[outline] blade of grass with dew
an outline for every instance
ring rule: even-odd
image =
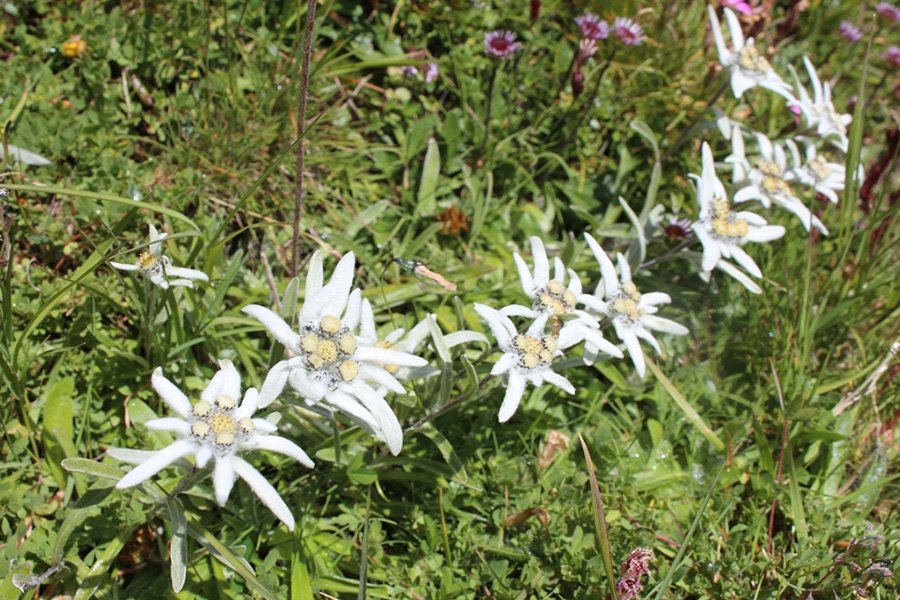
[[[598,538],[599,549],[610,591],[610,596],[616,599],[616,578],[612,558],[609,536],[604,507],[597,480],[593,461],[590,452],[582,435],[578,433],[587,464],[594,509],[593,517]]]
[[[658,585],[655,600],[661,600],[672,583],[676,572],[684,559],[693,537],[699,525],[700,521],[725,469],[729,462],[736,453],[740,443],[737,443],[734,448],[727,458],[723,461],[707,491],[689,528],[682,541],[676,556],[672,559],[670,568],[669,568],[663,581]]]
[[[719,451],[724,451],[726,446],[722,440],[712,431],[699,414],[681,393],[673,383],[666,377],[655,363],[645,353],[645,361],[648,367],[654,374],[686,416],[707,440]]]

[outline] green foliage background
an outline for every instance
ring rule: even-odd
[[[665,337],[659,368],[724,444],[718,449],[693,426],[658,376],[638,379],[627,359],[566,370],[577,394],[530,388],[513,421],[496,423],[502,389],[495,380],[476,389],[491,368],[480,347],[467,350],[476,372],[451,364],[444,376],[414,384],[415,396],[389,399],[404,425],[440,413],[407,436],[402,454],[388,458],[362,431],[346,427],[337,439],[302,415],[285,410],[280,426],[319,463],[313,472],[277,455],[249,456],[290,504],[299,524],[291,535],[240,481],[225,508],[217,507],[207,480],[167,498],[183,476],[169,468],[141,491],[112,489],[121,470],[102,453],[109,446],[160,449],[172,439],[140,425],[166,412],[148,380],[158,365],[189,394],[202,390],[220,358],[233,359],[249,387],[263,383],[272,340],[239,309],[250,302],[270,306],[285,292],[295,190],[298,78],[304,8],[289,2],[249,0],[221,5],[186,2],[6,4],[0,15],[0,111],[8,141],[50,159],[46,167],[17,166],[0,180],[11,192],[3,205],[0,361],[7,400],[0,408],[2,440],[0,597],[19,598],[13,574],[40,574],[62,559],[66,566],[41,584],[37,597],[184,598],[597,598],[608,592],[595,529],[588,472],[576,435],[583,435],[595,463],[616,563],[637,546],[652,547],[655,557],[647,598],[801,598],[812,589],[850,598],[864,577],[836,560],[853,538],[886,537],[849,557],[864,569],[877,560],[898,573],[898,403],[895,361],[872,389],[838,417],[832,410],[883,362],[898,334],[896,155],[876,190],[876,208],[864,213],[850,190],[841,206],[816,205],[832,236],[809,236],[782,212],[770,215],[789,229],[785,239],[753,250],[765,276],[761,297],[718,275],[707,285],[680,254],[640,274],[638,287],[668,292],[675,300],[665,314],[692,329],[686,338]],[[616,197],[623,196],[636,211],[660,203],[670,215],[697,216],[690,173],[699,173],[699,141],[708,140],[719,160],[730,151],[705,104],[722,84],[702,2],[676,2],[639,11],[648,40],[639,47],[604,45],[585,71],[585,95],[573,99],[567,73],[579,40],[573,20],[589,4],[543,1],[540,19],[529,27],[527,3],[403,2],[360,3],[332,0],[317,7],[302,233],[305,252],[357,253],[357,282],[374,305],[384,333],[435,312],[443,330],[484,329],[471,305],[523,303],[511,252],[527,253],[527,237],[537,234],[575,270],[598,280],[596,262],[584,249],[584,230],[621,251],[635,237]],[[895,71],[880,58],[898,29],[860,18],[859,3],[813,1],[785,31],[794,4],[777,5],[756,37],[781,73],[807,55],[835,85],[835,104],[845,113],[857,97],[863,166],[885,153],[886,131],[896,124]],[[172,261],[210,273],[212,284],[163,293],[109,267],[107,260],[132,261],[151,223],[167,226]],[[727,96],[715,105],[768,135],[790,135],[792,118],[781,100],[753,89],[742,103]],[[524,48],[497,68],[489,130],[483,125],[494,63],[482,52],[484,30],[515,30]],[[391,264],[393,257],[422,260],[460,285],[457,295],[423,284]],[[169,553],[187,537],[187,584],[177,595],[170,589]],[[544,469],[538,462],[549,431],[561,431],[574,441]],[[846,44],[835,31],[843,18],[868,26],[870,44]],[[467,230],[448,234],[437,217],[454,205],[468,217]],[[439,62],[437,81],[403,77],[400,66]],[[647,251],[651,260],[678,246],[657,231]],[[871,598],[895,598],[897,578],[866,587]],[[505,519],[536,506],[551,518],[507,525]],[[592,7],[605,16],[638,14],[631,2]],[[87,43],[82,57],[66,57],[61,48],[75,34]],[[431,137],[440,155],[438,172],[425,160]]]

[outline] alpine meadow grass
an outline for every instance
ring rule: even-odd
[[[898,274],[898,7],[891,3],[719,1],[648,4],[545,1],[239,2],[202,4],[178,0],[167,3],[11,3],[1,10],[0,273],[0,374],[3,379],[0,598],[107,598],[712,599],[897,598],[900,566],[900,278]]]

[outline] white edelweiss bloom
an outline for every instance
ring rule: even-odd
[[[376,329],[374,315],[371,305],[367,299],[363,299],[359,333],[359,337],[379,348],[415,355],[430,336],[433,340],[439,333],[446,350],[461,344],[472,342],[488,343],[487,338],[481,333],[465,330],[444,335],[440,333],[434,314],[429,314],[419,323],[407,332],[404,328],[398,328],[379,340]],[[438,374],[442,371],[430,365],[411,367],[388,364],[382,366],[397,379],[403,381],[428,377]],[[439,345],[436,338],[435,345]]]
[[[615,266],[602,248],[590,234],[585,233],[585,237],[600,266],[602,281],[597,287],[594,295],[583,295],[578,299],[593,310],[611,319],[617,336],[624,343],[639,376],[643,377],[646,366],[639,339],[645,340],[660,354],[661,349],[651,330],[679,335],[685,335],[689,332],[687,328],[671,320],[655,316],[658,310],[657,305],[670,303],[671,299],[667,294],[659,292],[640,293],[632,280],[630,266],[622,254],[616,255],[621,275],[617,276]]]
[[[799,149],[793,140],[785,140],[790,151],[795,167],[789,172],[799,181],[814,188],[816,192],[820,193],[829,199],[832,203],[837,204],[839,200],[838,191],[844,190],[846,170],[843,164],[827,162],[822,156],[818,155],[814,142],[808,138],[798,137],[798,140],[803,141],[806,147],[805,162],[801,161]]]
[[[150,244],[147,250],[141,253],[136,264],[126,264],[110,261],[110,265],[117,269],[125,271],[142,271],[150,280],[153,284],[163,289],[168,289],[169,285],[176,286],[193,287],[193,280],[208,282],[208,276],[201,271],[191,269],[172,266],[169,257],[162,255],[162,242],[168,235],[164,233],[160,235],[155,227],[151,223],[150,228]]]
[[[742,133],[735,127],[732,140],[733,154],[725,160],[734,164],[733,179],[735,184],[742,187],[735,193],[733,200],[735,204],[757,199],[767,208],[774,204],[783,208],[798,217],[807,231],[813,226],[826,236],[829,232],[824,225],[793,192],[791,185],[792,173],[787,164],[787,158],[783,147],[779,144],[773,144],[769,138],[759,132],[755,134],[758,144],[760,155],[751,163],[745,155]]]
[[[107,452],[111,457],[128,462],[139,460],[139,464],[122,478],[116,486],[119,490],[132,487],[145,481],[166,467],[187,456],[195,455],[197,467],[204,468],[211,458],[215,460],[213,479],[216,501],[221,506],[225,505],[237,476],[243,478],[264,504],[293,531],[295,523],[291,511],[272,485],[250,464],[238,456],[239,452],[258,449],[274,451],[290,457],[312,469],[315,464],[304,451],[292,441],[271,434],[278,429],[266,420],[252,417],[257,409],[258,392],[255,388],[248,389],[241,400],[241,386],[240,377],[230,360],[220,360],[220,369],[200,395],[199,401],[192,405],[187,396],[162,375],[162,368],[157,368],[152,375],[152,385],[168,407],[179,416],[155,419],[144,424],[150,429],[175,432],[180,438],[162,450],[144,455],[125,449],[110,448]]]
[[[753,259],[740,247],[748,242],[767,242],[782,237],[785,233],[784,227],[768,225],[762,217],[753,213],[732,211],[723,185],[716,175],[714,162],[709,145],[704,141],[702,148],[702,172],[700,177],[691,174],[697,181],[697,196],[700,207],[699,220],[690,225],[703,246],[702,271],[708,272],[717,267],[733,276],[754,293],[760,293],[761,289],[746,277],[737,274],[741,273],[732,265],[723,259],[732,258],[751,275],[758,278],[763,275]]]
[[[487,306],[475,303],[475,311],[486,321],[504,354],[499,358],[490,372],[496,376],[506,373],[508,378],[506,392],[498,416],[499,423],[505,422],[511,418],[516,411],[524,394],[527,381],[537,387],[547,382],[571,394],[576,391],[571,383],[564,377],[554,372],[550,366],[554,358],[563,354],[555,337],[543,334],[549,315],[541,314],[523,334],[519,333],[510,319],[499,311]]]
[[[328,285],[322,285],[321,256],[313,255],[306,286],[307,295],[299,313],[299,334],[276,313],[259,305],[247,305],[242,310],[262,323],[274,337],[292,353],[293,357],[278,363],[269,371],[260,393],[260,406],[266,406],[279,396],[287,382],[303,398],[308,406],[343,412],[374,436],[384,442],[395,456],[402,449],[403,435],[399,422],[384,398],[387,391],[406,394],[402,384],[386,369],[385,364],[400,367],[424,367],[428,361],[408,353],[377,347],[374,340],[354,333],[360,325],[363,304],[360,289],[351,291],[355,259],[351,251],[340,260]]]
[[[796,72],[792,69],[799,97],[797,105],[800,109],[807,127],[816,129],[817,134],[833,142],[836,146],[846,153],[848,145],[847,128],[852,121],[852,116],[848,114],[839,114],[833,104],[830,83],[821,81],[814,66],[808,57],[804,56],[803,60],[810,77],[813,93],[812,99],[800,82]]]
[[[731,87],[736,98],[741,98],[745,91],[756,86],[764,87],[782,96],[793,104],[797,103],[789,86],[774,70],[770,63],[759,53],[752,38],[745,40],[738,17],[728,8],[723,9],[731,35],[734,52],[726,46],[720,24],[713,7],[709,5],[708,9],[710,22],[718,53],[720,63],[731,71]]]
[[[516,305],[510,305],[499,309],[504,316],[519,316],[535,319],[543,315],[561,320],[566,326],[559,333],[558,344],[561,349],[566,349],[579,343],[583,340],[611,355],[621,357],[621,352],[612,344],[604,339],[596,319],[588,313],[576,308],[578,299],[582,294],[582,283],[577,274],[571,269],[566,269],[562,261],[558,257],[554,257],[554,277],[550,280],[550,265],[543,242],[539,237],[533,236],[530,240],[534,265],[533,273],[524,259],[517,253],[513,254],[524,292],[532,301],[532,308]],[[564,282],[568,273],[569,279],[568,287]]]

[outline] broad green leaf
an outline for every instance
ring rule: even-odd
[[[74,457],[78,454],[73,443],[74,431],[73,427],[74,413],[72,398],[74,390],[74,379],[69,376],[58,381],[47,393],[47,399],[42,414],[43,431],[42,438],[46,452],[46,467],[55,480],[60,489],[66,489],[67,475],[61,464],[62,460],[67,457]]]
[[[440,166],[441,160],[439,147],[437,142],[434,137],[429,137],[427,144],[427,148],[423,165],[421,178],[417,196],[417,203],[416,214],[420,217],[433,214],[437,211],[435,197],[440,174]]]
[[[119,480],[125,474],[122,470],[115,466],[80,457],[65,458],[61,463],[62,467],[69,472],[86,474],[107,479]]]
[[[170,562],[171,570],[170,574],[173,592],[179,593],[183,587],[186,579],[187,563],[187,522],[182,508],[176,499],[167,494],[166,501],[171,521],[172,535],[170,542]]]

